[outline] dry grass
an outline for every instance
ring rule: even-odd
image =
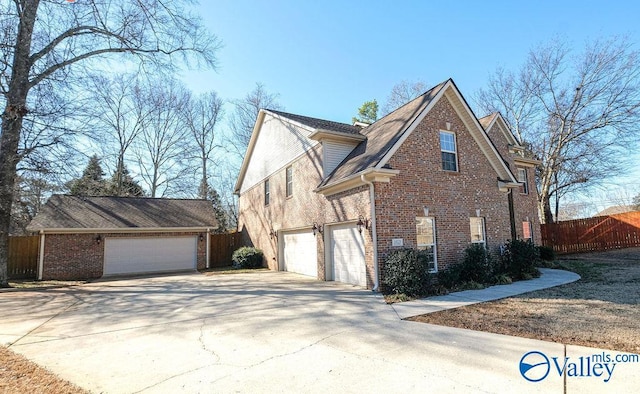
[[[0,346],[0,393],[22,393],[45,394],[59,393],[72,394],[83,394],[88,392],[67,381],[61,379],[47,370],[2,346]]]
[[[217,267],[204,270],[200,270],[200,272],[207,276],[216,275],[238,274],[243,273],[249,273],[266,272],[271,271],[267,268],[263,268],[241,269],[236,269],[230,266],[224,267]]]
[[[640,248],[565,257],[558,260],[558,267],[576,272],[583,278],[577,282],[501,300],[414,317],[409,320],[558,342],[635,353],[640,353],[640,259]]]
[[[48,288],[63,287],[74,286],[87,283],[87,281],[70,281],[48,280],[44,281],[30,280],[10,280],[9,283],[10,287],[15,288],[27,289],[40,288]]]

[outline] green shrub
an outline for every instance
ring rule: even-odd
[[[551,261],[555,260],[555,253],[552,247],[544,246],[538,246],[539,257],[543,260],[546,261]]]
[[[504,273],[500,273],[502,274],[497,274],[494,279],[494,283],[500,285],[511,284],[512,282],[512,278],[508,275]]]
[[[438,271],[437,276],[437,281],[439,285],[449,290],[455,289],[460,283],[460,264],[455,264],[448,267],[444,270]]]
[[[403,294],[413,297],[423,296],[429,293],[431,282],[431,276],[428,271],[429,267],[429,256],[426,252],[412,249],[399,249],[391,252],[388,256],[385,262],[385,269],[383,283],[383,291],[387,294]]]
[[[460,283],[469,282],[476,282],[482,284],[486,284],[491,283],[494,276],[495,261],[482,244],[473,244],[465,249],[465,255],[463,260],[459,265],[459,277],[458,279]]]
[[[507,274],[516,280],[524,280],[539,276],[540,274],[536,267],[539,260],[538,254],[538,250],[530,240],[511,240],[504,245],[503,252],[501,256],[501,272]]]
[[[258,268],[262,267],[264,258],[263,252],[259,249],[252,247],[242,247],[233,252],[232,258],[233,268],[238,269]]]

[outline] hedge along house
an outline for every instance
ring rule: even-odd
[[[40,235],[40,245],[38,269],[38,280],[56,279],[62,280],[98,278],[111,275],[124,275],[193,270],[207,268],[209,259],[209,233],[218,227],[211,201],[200,200],[118,197],[83,197],[63,195],[53,195],[28,226],[28,230]]]
[[[391,250],[406,247],[425,249],[432,253],[431,270],[435,272],[460,261],[470,243],[480,243],[492,250],[512,238],[540,239],[535,193],[531,193],[536,160],[525,158],[524,150],[498,114],[478,120],[453,81],[449,79],[371,125],[351,125],[271,110],[260,110],[235,188],[239,198],[239,228],[245,236],[245,242],[262,249],[270,269],[296,272],[325,280],[334,280],[377,289],[384,277],[384,260]]]

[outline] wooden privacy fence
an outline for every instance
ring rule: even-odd
[[[551,247],[558,253],[574,253],[633,247],[640,247],[640,211],[634,211],[615,215],[573,220],[541,225],[542,244]]]
[[[238,232],[226,234],[210,234],[210,268],[228,266],[232,263],[231,258],[234,251],[243,245],[242,242],[242,233]]]
[[[8,277],[14,279],[37,279],[37,272],[39,248],[39,236],[10,236],[8,248]]]

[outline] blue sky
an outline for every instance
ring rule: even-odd
[[[531,48],[558,35],[565,37],[579,49],[587,40],[610,35],[628,35],[640,44],[639,7],[636,2],[622,2],[617,6],[591,1],[460,1],[456,2],[434,1],[280,1],[219,1],[203,0],[200,5],[201,13],[209,29],[223,41],[225,47],[218,52],[220,67],[216,72],[190,72],[184,77],[193,90],[215,90],[223,97],[229,99],[242,97],[261,81],[269,91],[280,93],[280,100],[288,111],[348,123],[363,102],[375,98],[382,104],[395,82],[420,79],[430,86],[452,77],[468,100],[474,92],[485,85],[489,74],[499,66],[514,70],[522,63]]]
[[[349,123],[363,102],[375,98],[382,105],[394,84],[404,80],[421,80],[430,86],[452,77],[470,103],[475,92],[486,85],[489,76],[498,66],[514,70],[523,63],[530,49],[557,36],[564,38],[579,51],[588,40],[616,35],[628,35],[637,48],[640,44],[640,2],[614,1],[606,5],[600,1],[402,1],[288,1],[202,0],[199,9],[207,27],[223,41],[224,47],[217,53],[220,65],[217,71],[185,72],[184,79],[194,91],[214,90],[226,100],[241,98],[259,82],[264,83],[268,91],[280,94],[279,100],[289,112]],[[633,181],[632,186],[640,192],[640,170],[621,178],[621,182]]]

